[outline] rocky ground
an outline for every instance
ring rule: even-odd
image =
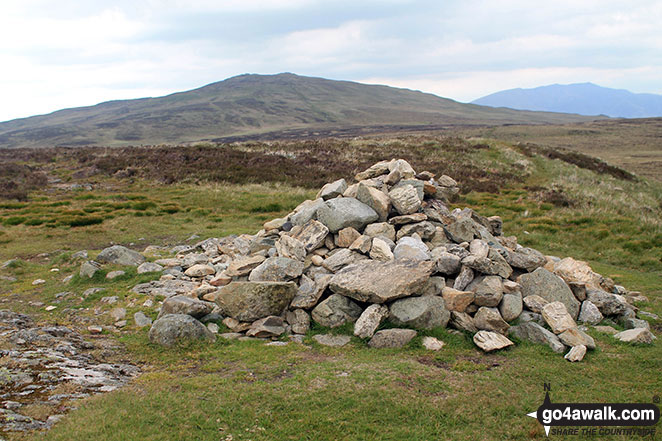
[[[124,385],[141,371],[137,366],[104,362],[104,352],[113,350],[117,346],[107,339],[89,340],[71,328],[63,326],[42,326],[34,322],[29,316],[5,310],[0,310],[0,384],[0,440],[4,433],[48,429],[62,417],[64,413],[77,407],[77,400],[98,393],[111,391]]]

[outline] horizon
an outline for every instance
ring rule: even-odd
[[[208,0],[119,0],[112,5],[96,0],[83,3],[65,0],[54,6],[45,0],[12,0],[3,5],[0,17],[0,63],[10,67],[0,72],[0,122],[110,101],[162,96],[196,88],[248,72],[271,74],[280,72],[418,90],[465,103],[502,90],[539,87],[555,83],[563,84],[588,82],[636,93],[662,94],[662,64],[657,61],[662,38],[662,4],[647,0],[626,7],[615,1],[575,3],[568,0],[534,8],[522,0],[474,4],[452,1],[441,4],[427,0],[401,0],[327,3],[316,0],[254,0],[215,2]]]

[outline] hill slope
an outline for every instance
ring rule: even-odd
[[[662,95],[648,94],[636,94],[626,90],[606,88],[590,83],[576,83],[578,84],[562,85],[557,84],[529,89],[523,89],[519,88],[502,91],[480,98],[471,103],[475,104],[494,107],[538,111],[573,113],[584,115],[606,115],[612,117],[637,118],[662,116]]]
[[[106,102],[93,106],[62,110],[49,114],[0,123],[0,147],[67,145],[114,145],[176,143],[273,132],[281,130],[345,128],[375,125],[384,126],[405,126],[528,123],[561,123],[583,121],[589,118],[573,115],[525,112],[506,109],[495,109],[469,104],[464,104],[429,94],[403,89],[299,76],[288,73],[275,75],[242,75],[186,92],[176,93],[165,97]]]

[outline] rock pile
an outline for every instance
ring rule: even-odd
[[[626,341],[653,342],[647,321],[638,319],[632,301],[637,296],[591,270],[587,264],[570,258],[561,259],[518,245],[516,237],[502,234],[502,221],[498,216],[484,217],[470,209],[449,210],[447,203],[459,191],[457,183],[448,176],[435,177],[431,172],[416,172],[405,160],[381,161],[355,176],[356,183],[349,184],[343,179],[325,185],[314,200],[305,201],[286,217],[267,222],[257,234],[208,239],[180,251],[176,257],[156,261],[164,270],[160,280],[134,287],[137,293],[158,293],[167,297],[149,334],[152,341],[168,345],[185,336],[214,340],[214,336],[201,323],[220,319],[233,331],[227,338],[252,337],[265,338],[307,333],[311,320],[329,329],[354,322],[354,334],[375,347],[395,347],[404,345],[416,335],[415,329],[450,327],[473,334],[475,344],[486,352],[513,345],[508,336],[548,345],[554,352],[568,353],[568,360],[581,360],[586,349],[595,348],[595,342],[585,331],[585,325],[598,325],[606,316],[632,329],[615,336]],[[384,320],[404,329],[377,330]],[[117,259],[123,254],[117,249],[107,254]],[[143,261],[132,255],[135,266]]]

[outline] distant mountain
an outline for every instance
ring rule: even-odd
[[[249,135],[267,134],[287,130],[307,130],[350,129],[360,127],[375,126],[386,130],[390,127],[420,127],[428,125],[477,125],[560,123],[584,121],[594,119],[575,115],[520,111],[485,107],[460,103],[433,95],[405,89],[307,77],[286,73],[275,75],[241,75],[197,89],[161,97],[107,102],[92,106],[62,110],[46,115],[37,116],[0,123],[0,147],[105,145],[110,146],[192,142],[202,140],[218,140]]]
[[[657,117],[662,116],[662,95],[643,93],[633,93],[626,90],[606,88],[590,83],[576,83],[578,84],[561,85],[557,84],[529,89],[520,88],[501,91],[475,100],[473,104],[502,108],[538,111],[573,113],[583,115],[604,115],[612,117],[634,118]]]

